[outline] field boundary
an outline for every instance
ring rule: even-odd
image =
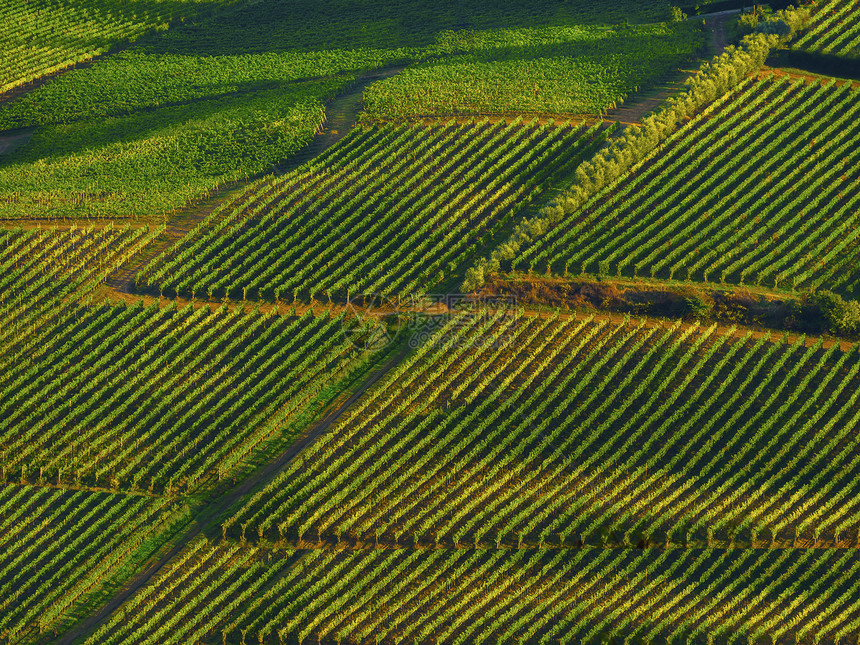
[[[318,420],[311,424],[306,431],[275,458],[192,515],[189,527],[173,543],[169,549],[162,548],[147,564],[145,569],[131,578],[109,599],[99,609],[55,641],[56,645],[70,645],[91,632],[152,579],[194,539],[212,529],[220,520],[222,516],[242,498],[269,481],[288,465],[291,461],[323,434],[369,389],[405,359],[411,350],[408,346],[399,350],[378,367],[372,370],[356,385],[345,390],[317,416]]]

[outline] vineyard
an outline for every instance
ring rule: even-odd
[[[703,45],[703,34],[689,23],[669,23],[621,29],[582,26],[520,30],[450,33],[438,43],[439,56],[425,64],[412,66],[399,75],[371,87],[366,96],[366,119],[377,119],[460,114],[512,113],[601,114],[623,101],[640,87],[650,87],[665,79],[677,76],[679,66],[690,60]]]
[[[613,28],[580,25],[623,21],[634,15],[641,21],[666,20],[666,7],[658,1],[613,3],[613,8],[582,0],[561,5],[554,0],[506,3],[504,12],[492,2],[471,2],[467,11],[456,2],[420,3],[395,0],[374,3],[372,10],[343,0],[239,3],[232,11],[234,0],[200,0],[185,7],[160,38],[146,38],[134,47],[63,75],[13,102],[0,105],[0,130],[36,127],[31,143],[12,155],[0,157],[0,206],[4,218],[129,218],[157,222],[232,183],[271,172],[307,144],[326,121],[325,104],[367,71],[414,61],[434,61],[451,56],[452,43],[471,42],[466,48],[490,66],[487,81],[500,82],[507,98],[502,110],[600,112],[639,88],[648,88],[689,60],[703,39],[697,29],[685,24]],[[155,4],[150,0],[88,0],[94,16],[139,15],[177,11],[175,0]],[[408,91],[413,114],[420,110],[412,75],[423,73],[420,65],[407,73],[406,83],[386,105]],[[30,0],[39,16],[60,22],[64,19],[53,0]],[[433,85],[442,94],[463,91],[463,73],[453,78],[436,78]],[[487,91],[469,111],[489,111]],[[215,15],[205,21],[191,19],[203,5]],[[236,25],[242,25],[243,38],[235,38]],[[471,78],[475,71],[470,63],[464,70]]]
[[[303,544],[307,542],[497,548],[599,545],[732,546],[855,545],[860,536],[855,504],[858,490],[854,475],[859,458],[856,437],[860,415],[860,353],[781,339],[753,338],[703,328],[509,317],[456,321],[416,352],[348,414],[338,428],[315,443],[223,526],[225,535],[233,539]]]
[[[568,274],[596,274],[761,285],[786,288],[825,288],[852,294],[860,292],[858,205],[860,198],[860,119],[860,92],[846,84],[807,82],[768,77],[747,80],[731,95],[723,98],[673,135],[644,162],[613,183],[515,259],[509,269]]]
[[[55,633],[69,623],[85,600],[98,592],[125,566],[148,555],[158,546],[158,535],[180,519],[187,510],[178,503],[157,498],[4,483],[0,488],[0,629],[0,638],[5,642],[32,642],[39,633]]]
[[[144,305],[92,304],[87,296],[103,278],[98,265],[114,268],[147,231],[106,228],[69,231],[8,231],[0,244],[4,273],[0,345],[3,349],[0,382],[0,470],[3,482],[27,481],[173,493],[212,484],[248,469],[263,450],[289,441],[298,424],[331,394],[330,390],[364,361],[356,349],[355,338],[342,332],[349,322],[329,315],[261,313],[255,310]]]
[[[855,549],[827,550],[805,549],[754,550],[696,549],[625,550],[603,549],[482,549],[273,551],[227,543],[213,546],[201,539],[189,547],[155,583],[141,592],[87,641],[89,645],[132,642],[149,643],[401,643],[600,642],[629,640],[703,643],[772,638],[777,642],[850,642],[858,638],[858,593],[860,589],[860,557]]]
[[[153,234],[146,228],[122,229],[109,226],[100,230],[78,228],[67,231],[52,229],[0,230],[0,325],[0,370],[4,375],[19,356],[34,347],[38,336],[64,318],[72,319],[85,296],[109,273],[151,241]]]
[[[241,96],[226,94],[198,102],[193,99],[164,106],[143,106],[133,114],[103,117],[87,113],[89,103],[85,100],[67,116],[52,109],[50,86],[42,88],[48,96],[43,102],[38,91],[32,95],[36,102],[23,105],[24,122],[40,123],[39,119],[69,121],[38,128],[28,145],[7,157],[0,157],[0,208],[5,219],[48,218],[104,219],[109,218],[165,221],[167,214],[209,194],[227,182],[241,180],[253,174],[271,170],[273,164],[297,152],[309,142],[325,118],[323,102],[350,82],[349,78],[334,78],[287,84],[286,88],[269,87]],[[87,77],[83,76],[78,92],[87,92]],[[123,103],[121,97],[115,97],[115,105]]]
[[[286,176],[259,182],[211,215],[208,220],[141,273],[138,283],[161,292],[213,297],[286,299],[345,298],[363,293],[424,293],[439,286],[500,229],[518,210],[569,174],[613,132],[599,124],[523,124],[519,118],[512,121],[451,123],[435,126],[372,126],[358,129],[322,157]]]
[[[817,4],[812,23],[806,33],[793,44],[793,48],[819,54],[851,58],[860,58],[860,4],[855,0],[823,0]]]
[[[229,6],[234,0],[113,0],[86,0],[72,4],[51,0],[4,0],[0,5],[0,23],[15,29],[4,29],[0,39],[0,93],[4,92],[107,52],[117,44],[134,41],[149,32],[166,29],[171,22],[194,17],[202,10],[210,10]]]
[[[25,361],[18,362],[5,373],[0,386],[3,411],[0,426],[0,456],[5,480],[33,479],[125,489],[175,493],[222,480],[247,468],[262,449],[290,439],[292,424],[313,409],[322,395],[357,364],[354,348],[341,332],[341,320],[327,316],[264,315],[251,312],[154,306],[94,306],[76,312],[74,320],[59,318],[40,333]]]
[[[860,86],[819,72],[851,69],[858,52],[858,0],[828,0],[784,10],[719,0],[692,3],[574,0],[376,0],[1,0],[0,105],[0,644],[204,643],[208,645],[559,643],[855,643],[860,634]]]

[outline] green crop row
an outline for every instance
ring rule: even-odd
[[[92,305],[86,295],[150,238],[145,229],[120,231],[109,226],[103,229],[7,231],[0,239],[0,261],[3,267],[0,304],[0,409],[0,458],[2,481],[42,482],[177,492],[212,484],[246,470],[263,450],[292,438],[293,424],[315,409],[324,393],[362,360],[344,329],[350,323],[331,316],[265,314],[223,307],[218,310],[134,305]]]
[[[83,298],[105,279],[109,273],[123,264],[151,240],[158,231],[150,232],[147,228],[123,229],[108,226],[102,229],[89,228],[60,231],[52,229],[0,230],[0,347],[0,373],[7,374],[11,366],[34,350],[60,317],[74,317],[81,306]]]
[[[224,536],[244,540],[439,546],[480,547],[658,543],[669,545],[793,544],[799,539],[828,544],[854,543],[860,529],[853,472],[860,460],[853,434],[860,424],[860,352],[778,339],[743,337],[702,329],[546,319],[478,316],[468,320],[455,319],[347,414],[336,430],[314,443],[224,525]]]
[[[287,176],[258,183],[211,215],[206,222],[146,268],[138,278],[139,284],[170,293],[214,296],[284,298],[348,297],[362,293],[421,293],[441,283],[452,266],[457,267],[518,208],[568,174],[604,140],[610,130],[596,126],[521,125],[519,118],[510,123],[450,123],[439,127],[387,126],[358,129],[327,155]]]
[[[298,551],[286,553],[231,545],[211,546],[201,539],[189,547],[158,580],[138,593],[86,642],[91,643],[299,643],[306,642],[491,643],[508,642],[557,643],[640,639],[695,643],[726,642],[733,638],[836,642],[857,639],[860,622],[857,618],[860,560],[855,549],[711,550],[615,550],[611,549],[495,550],[449,549],[417,550]]]

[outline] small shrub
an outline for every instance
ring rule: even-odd
[[[669,8],[669,17],[671,21],[676,22],[681,22],[687,19],[687,15],[679,7],[670,5]]]
[[[860,331],[860,302],[849,300],[845,300],[839,295],[827,290],[816,293],[816,300],[831,330],[845,334],[854,334]]]
[[[713,302],[699,294],[695,294],[686,298],[684,302],[687,313],[697,319],[709,318],[713,312],[714,304]]]

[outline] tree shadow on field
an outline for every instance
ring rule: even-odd
[[[642,9],[641,3],[628,0],[614,3],[609,7],[590,2],[560,2],[556,0],[513,0],[502,5],[496,0],[380,0],[370,3],[354,0],[302,0],[276,2],[269,0],[192,25],[177,27],[161,37],[147,41],[142,49],[149,52],[212,56],[308,50],[324,50],[346,48],[372,48],[420,47],[432,44],[440,31],[455,29],[485,29],[539,27],[581,24],[622,24],[629,19],[654,21],[664,19],[651,8]]]
[[[237,91],[211,95],[173,104],[144,108],[130,113],[89,120],[83,119],[64,124],[55,124],[39,127],[28,146],[0,157],[0,168],[46,160],[63,158],[121,143],[128,144],[144,141],[160,134],[173,135],[196,123],[213,122],[220,114],[225,117],[221,122],[222,128],[209,127],[229,136],[235,125],[229,117],[232,113],[253,107],[263,111],[290,100],[290,92],[296,105],[314,98],[327,99],[323,91],[316,97],[310,93],[320,80],[286,83],[260,81],[241,83]],[[213,138],[210,147],[214,150],[224,142]]]

